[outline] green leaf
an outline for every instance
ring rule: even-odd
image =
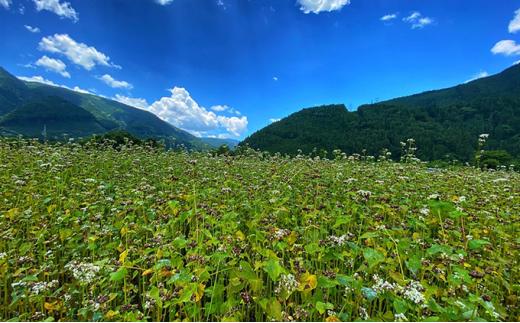
[[[383,254],[376,250],[371,248],[367,248],[363,251],[363,255],[365,259],[368,263],[370,269],[377,265],[385,260],[385,258]]]
[[[324,314],[327,310],[331,310],[334,309],[334,305],[331,303],[326,303],[318,301],[316,304],[316,308],[317,310],[320,314]]]
[[[121,267],[119,270],[110,274],[110,281],[119,281],[123,280],[127,273],[127,269],[125,267]]]
[[[492,244],[491,243],[485,240],[474,239],[476,240],[471,240],[468,242],[468,246],[470,250],[477,250],[481,249],[486,245]]]
[[[266,313],[270,316],[274,318],[278,321],[282,321],[282,311],[281,304],[274,297],[267,302],[266,307]]]
[[[417,255],[413,255],[413,256],[409,258],[406,262],[406,265],[409,270],[415,274],[417,274],[418,270],[420,269],[422,265],[421,259],[422,258]]]
[[[281,274],[285,272],[285,269],[280,265],[278,260],[271,258],[265,263],[263,268],[266,273],[268,274],[271,279],[271,280],[276,281]]]

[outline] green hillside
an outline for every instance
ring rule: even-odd
[[[401,152],[400,142],[413,137],[419,149],[416,155],[424,160],[457,159],[468,162],[475,154],[478,136],[483,133],[491,134],[485,148],[506,150],[514,156],[520,156],[520,65],[516,65],[496,75],[451,88],[424,93],[359,107],[357,111],[349,112],[344,105],[325,106],[302,110],[264,128],[247,138],[243,143],[255,148],[267,151],[294,154],[300,149],[305,153],[310,153],[314,149],[331,151],[335,149],[340,149],[348,154],[361,153],[365,148],[367,154],[377,155],[384,149],[389,149],[394,157],[398,157]]]
[[[189,148],[205,148],[209,146],[198,138],[162,120],[153,114],[118,102],[93,95],[81,93],[60,87],[51,86],[34,82],[23,82],[0,67],[0,134],[7,135],[19,134],[30,137],[41,135],[43,124],[47,124],[47,134],[60,138],[65,134],[72,136],[88,136],[96,134],[101,134],[117,129],[124,130],[140,138],[151,138],[164,139],[169,146],[183,145]]]

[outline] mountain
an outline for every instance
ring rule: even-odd
[[[230,149],[235,149],[237,145],[238,146],[239,142],[238,140],[230,139],[211,138],[207,137],[209,138],[200,138],[201,141],[208,145],[212,148],[218,148],[223,145],[227,145]]]
[[[7,71],[0,67],[0,134],[21,135],[31,137],[40,136],[45,125],[49,139],[61,139],[65,135],[76,137],[84,137],[96,134],[101,134],[117,129],[124,130],[140,138],[153,138],[164,139],[168,146],[184,145],[189,148],[205,148],[209,146],[198,138],[166,122],[149,112],[125,105],[118,102],[90,94],[76,92],[65,88],[33,82],[25,82],[8,73]]]
[[[475,156],[478,136],[484,133],[491,134],[485,148],[505,150],[514,156],[520,156],[520,65],[516,65],[496,75],[446,89],[432,91],[359,107],[357,111],[348,111],[344,105],[334,105],[305,109],[291,115],[260,130],[244,140],[241,145],[247,144],[253,148],[273,152],[296,154],[300,148],[305,153],[311,153],[314,149],[331,151],[337,148],[349,154],[366,152],[371,155],[379,155],[383,149],[389,149],[395,158],[401,155],[401,142],[414,137],[418,146],[417,156],[424,160],[458,159],[464,161],[469,161]]]

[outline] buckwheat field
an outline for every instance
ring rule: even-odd
[[[33,141],[0,141],[0,321],[182,321],[345,321],[368,320],[393,321],[437,321],[468,320],[519,321],[520,174],[512,171],[482,171],[472,167],[432,169],[420,163],[404,163],[340,156],[333,161],[308,157],[284,158],[250,151],[240,156],[213,156],[207,153],[172,152],[128,145],[115,149],[107,145],[46,145]]]

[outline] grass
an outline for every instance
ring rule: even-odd
[[[421,164],[363,161],[350,159],[322,160],[305,157],[291,159],[254,153],[236,157],[212,157],[207,154],[170,152],[128,146],[117,150],[106,146],[43,145],[33,141],[0,142],[0,320],[59,320],[76,321],[153,320],[157,321],[294,320],[306,321],[393,320],[471,320],[510,321],[519,320],[520,174],[506,171],[486,172],[469,167],[440,170],[430,169]]]

